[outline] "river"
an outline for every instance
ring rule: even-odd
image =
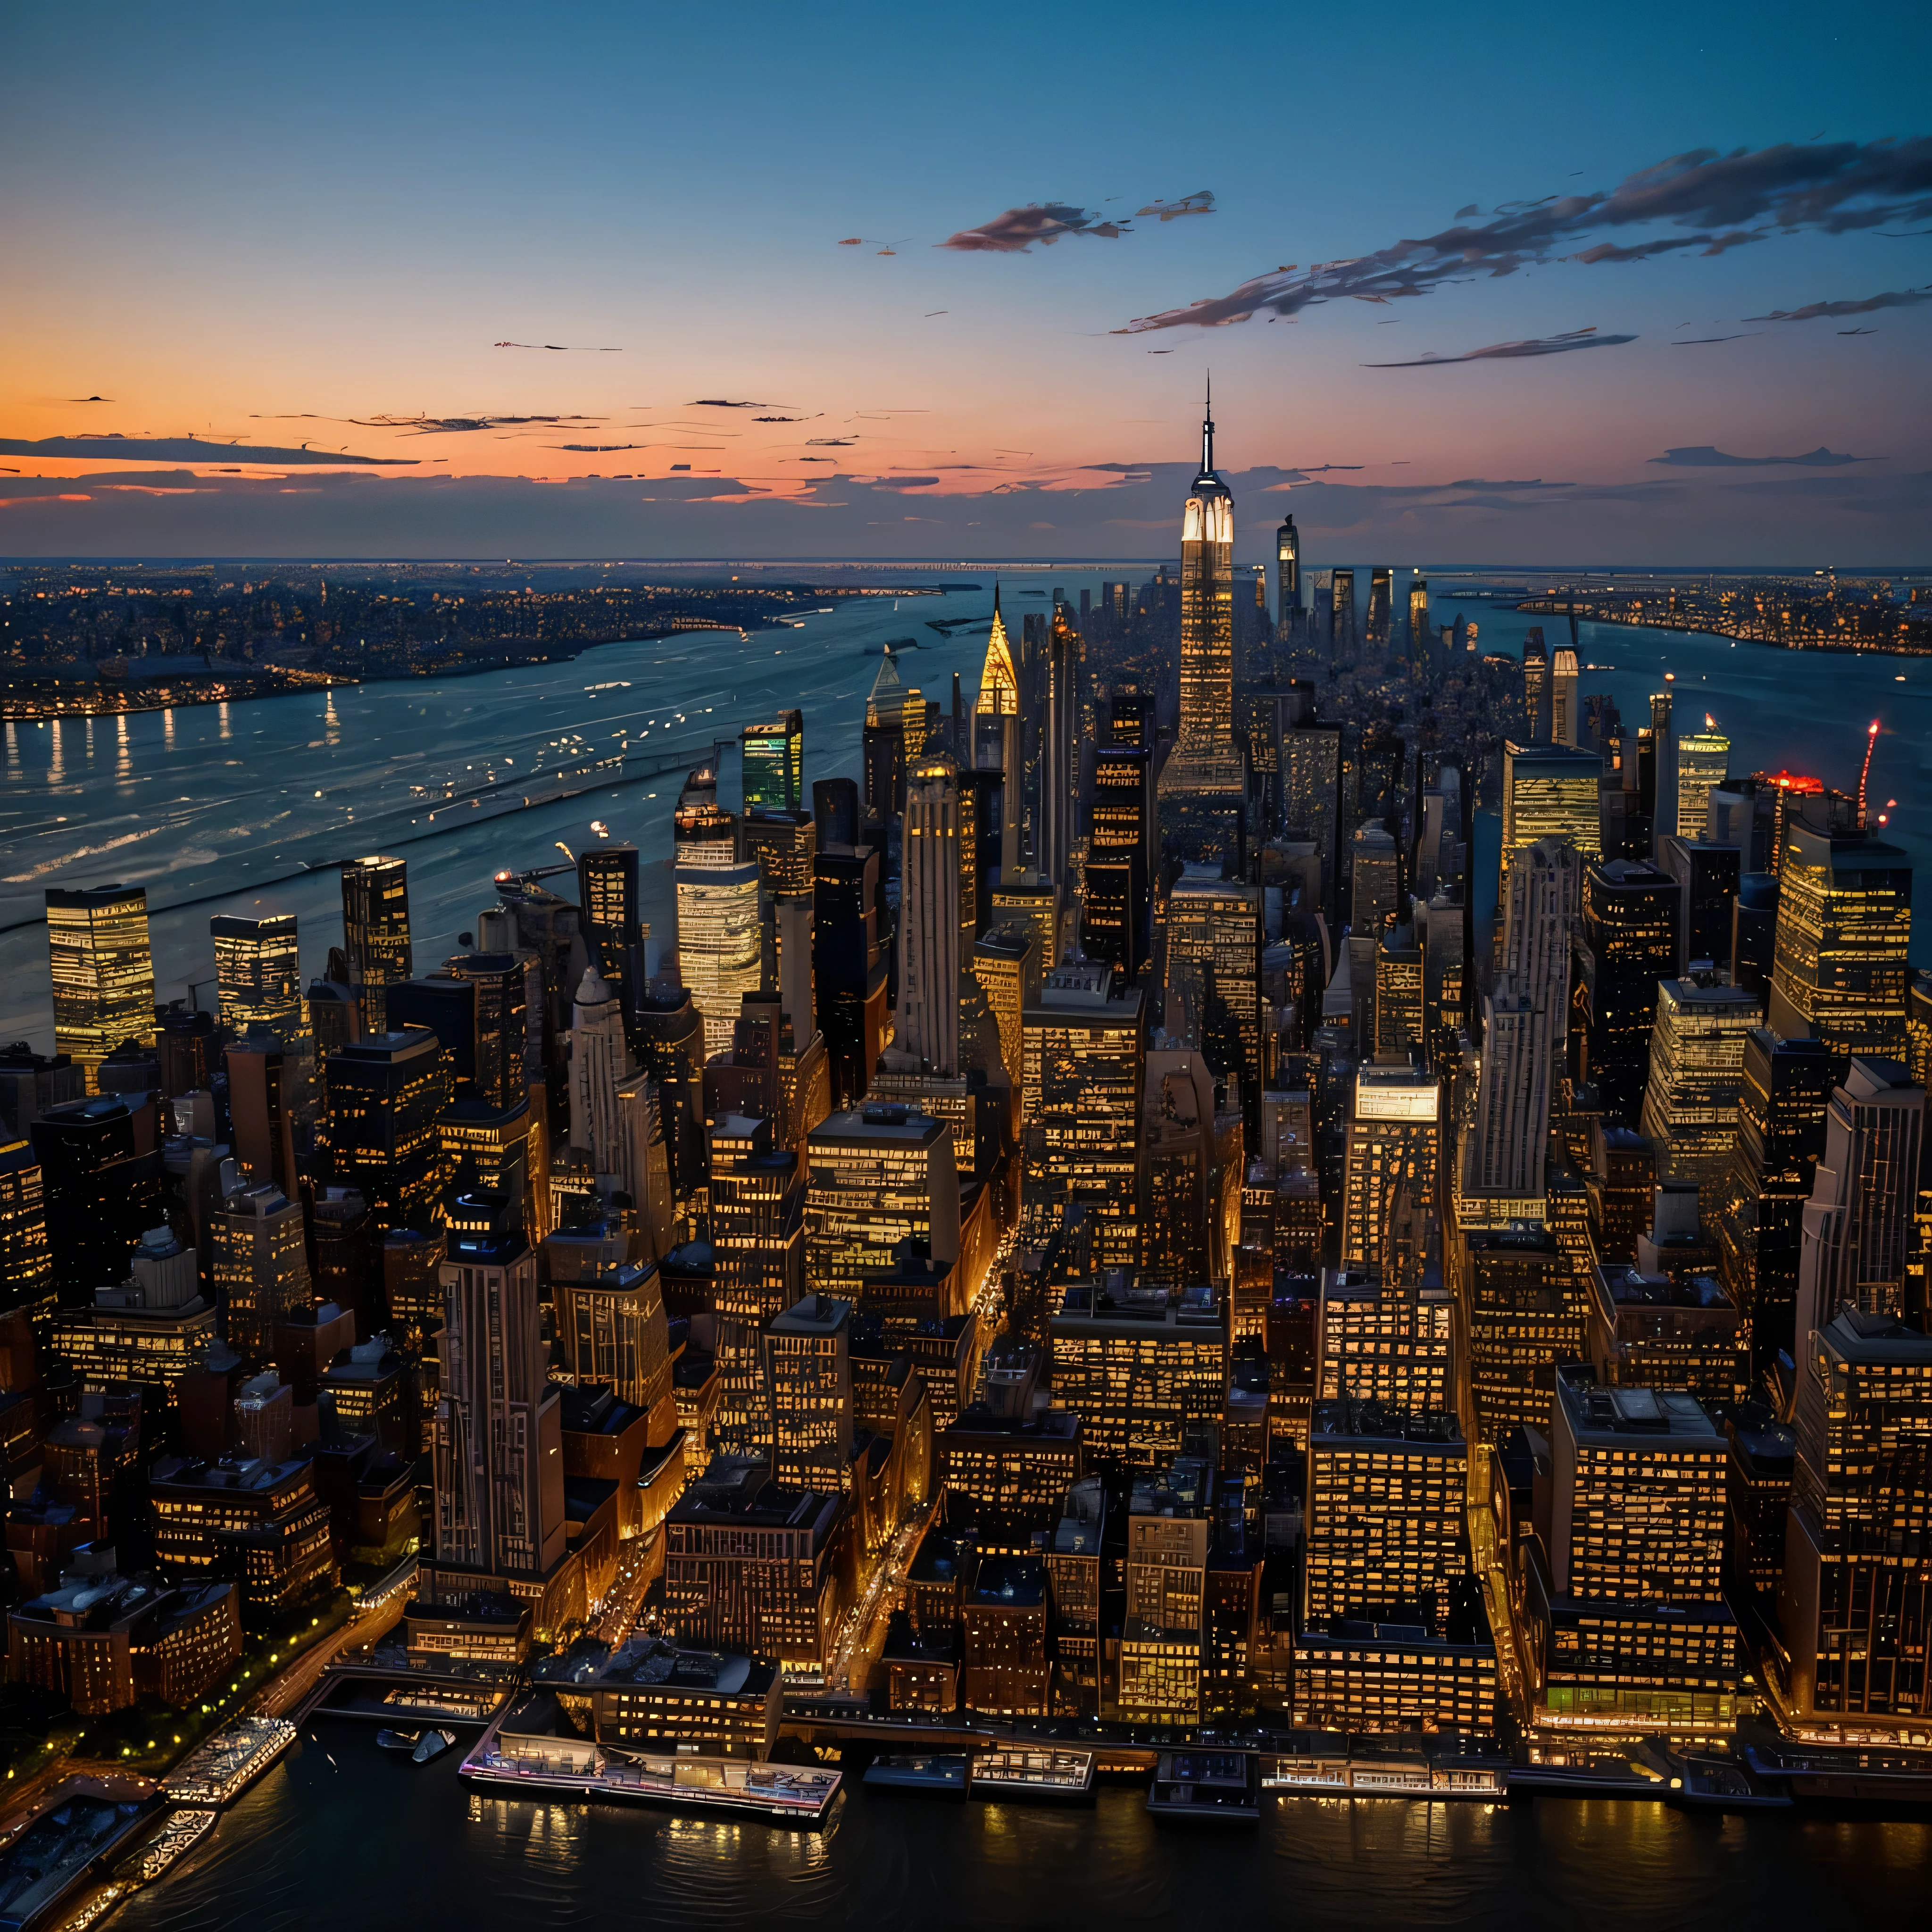
[[[47,884],[140,881],[148,886],[159,996],[212,998],[212,913],[289,910],[299,916],[304,976],[318,976],[341,934],[338,874],[286,878],[299,867],[374,849],[400,850],[408,861],[416,970],[434,968],[492,900],[492,873],[553,862],[598,837],[592,820],[638,844],[645,859],[643,915],[669,934],[670,824],[680,773],[608,785],[575,798],[495,818],[428,809],[410,790],[569,767],[625,746],[637,757],[668,743],[694,752],[783,706],[805,712],[807,781],[858,772],[863,707],[886,639],[913,637],[922,647],[902,659],[904,676],[946,706],[956,669],[971,701],[983,652],[982,628],[940,637],[928,620],[990,615],[992,573],[943,597],[854,598],[793,630],[692,634],[595,647],[573,660],[461,677],[375,683],[220,705],[4,728],[4,794],[0,794],[0,1039],[52,1043],[45,928],[32,920]],[[1580,655],[1612,669],[1583,673],[1582,692],[1610,692],[1628,722],[1648,717],[1648,694],[1674,673],[1681,729],[1710,712],[1732,740],[1733,770],[1788,767],[1853,789],[1870,720],[1883,721],[1872,778],[1877,806],[1895,799],[1887,832],[1918,861],[1932,814],[1932,668],[1924,659],[1794,653],[1718,638],[1585,622]],[[1148,574],[1144,566],[1030,571],[1006,578],[1004,608],[1012,629],[1058,585],[1072,598],[1108,576]],[[1480,646],[1516,652],[1532,621],[1557,645],[1563,622],[1438,598],[1438,620],[1463,612],[1479,623]],[[1912,947],[1915,960],[1932,962],[1932,932],[1922,920]],[[736,802],[735,764],[727,761],[723,796]]]
[[[473,1794],[458,1780],[454,1754],[426,1769],[378,1750],[368,1726],[323,1720],[231,1810],[188,1864],[116,1915],[114,1932],[363,1928],[596,1926],[722,1929],[768,1925],[975,1927],[980,1932],[1145,1927],[1205,1932],[1286,1926],[1310,1932],[1499,1925],[1526,1932],[1560,1922],[1649,1928],[1912,1924],[1924,1911],[1932,1825],[1792,1813],[1718,1817],[1631,1801],[1522,1798],[1502,1805],[1303,1797],[1268,1800],[1258,1829],[1156,1826],[1137,1787],[1103,1788],[1093,1810],[1058,1810],[845,1791],[824,1831],[808,1834],[599,1805],[514,1802]]]

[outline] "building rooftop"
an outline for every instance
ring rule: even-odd
[[[1719,1430],[1695,1396],[1684,1392],[1641,1387],[1599,1388],[1592,1384],[1586,1370],[1580,1374],[1558,1372],[1556,1392],[1575,1438],[1580,1442],[1628,1441],[1634,1436],[1715,1444],[1720,1438]]]

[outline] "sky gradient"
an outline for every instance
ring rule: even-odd
[[[1165,8],[329,8],[16,6],[0,24],[0,226],[12,298],[0,312],[0,555],[1160,556],[1169,552],[1209,366],[1246,562],[1292,508],[1316,562],[1380,546],[1403,561],[1875,566],[1932,562],[1932,123],[1922,86],[1932,33],[1922,8],[1870,6],[1843,21],[1781,3],[1589,13],[1394,6],[1336,20],[1230,5],[1221,41]],[[1211,213],[1138,213],[1205,190]]]

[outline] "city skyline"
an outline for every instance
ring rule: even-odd
[[[74,16],[16,14],[6,127],[9,248],[34,296],[7,320],[0,424],[0,548],[10,555],[1134,556],[1155,554],[1210,363],[1222,390],[1221,466],[1238,504],[1236,562],[1258,562],[1288,508],[1312,556],[1364,547],[1472,562],[1882,566],[1925,562],[1928,153],[1909,76],[1928,30],[1901,8],[1828,37],[1800,10],[1684,20],[1649,10],[1582,28],[1498,19],[1487,34],[1408,8],[1384,23],[1414,64],[1459,78],[1445,117],[1379,113],[1370,34],[1345,22],[1238,17],[1249,60],[1165,47],[1164,16],[1130,6],[1088,23],[988,15],[971,38],[1017,44],[1067,111],[1043,112],[1018,76],[975,98],[981,138],[959,147],[897,130],[878,106],[969,47],[967,29],[844,7],[832,34],[763,13],[758,62],[726,70],[717,19],[589,7],[514,40],[500,14],[452,42],[427,14],[381,18],[388,62],[291,18],[250,23],[218,5],[156,21],[130,14],[78,64]],[[712,82],[652,90],[646,133],[620,104],[581,112],[581,70],[589,62]],[[1511,86],[1480,65],[1503,43],[1523,74],[1562,77],[1562,114],[1523,119],[1467,106]],[[146,89],[218,90],[220,123],[194,114],[159,150],[135,132]],[[668,164],[683,169],[674,194],[638,184]],[[91,137],[76,154],[56,133],[79,116]],[[1605,79],[1641,62],[1638,99]],[[1355,81],[1278,88],[1280,73]]]

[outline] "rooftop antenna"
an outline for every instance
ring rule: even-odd
[[[1880,728],[1879,721],[1874,719],[1868,727],[1867,746],[1859,782],[1857,798],[1858,824],[1862,830],[1866,827],[1869,774],[1876,739]]]

